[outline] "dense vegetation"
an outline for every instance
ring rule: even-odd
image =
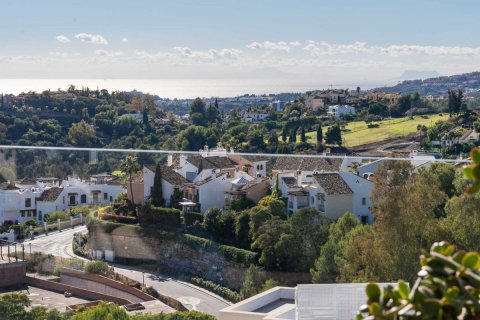
[[[469,101],[463,102],[459,92],[455,96],[460,103],[451,105],[449,101],[432,102],[422,99],[418,93],[404,95],[393,104],[386,100],[358,102],[356,116],[348,115],[338,120],[325,115],[325,110],[314,111],[306,107],[305,95],[287,103],[282,112],[275,112],[267,105],[253,106],[251,111],[262,111],[269,115],[265,122],[243,123],[242,110],[236,109],[226,112],[216,102],[208,105],[197,97],[189,107],[189,120],[184,120],[156,105],[153,96],[103,90],[78,89],[70,87],[66,96],[58,97],[49,92],[25,94],[25,105],[0,108],[0,143],[39,146],[60,146],[182,150],[197,151],[205,146],[214,147],[220,143],[228,148],[243,152],[300,153],[322,151],[325,145],[344,151],[342,135],[349,132],[345,126],[352,121],[366,121],[370,128],[376,128],[375,122],[387,117],[401,117],[451,111],[453,105],[459,105],[464,113],[465,107],[472,108]],[[100,152],[92,162],[88,152],[50,152],[35,150],[25,150],[19,151],[1,150],[0,159],[14,166],[18,177],[54,176],[62,178],[74,172],[80,176],[119,169],[121,154]],[[162,157],[142,153],[138,155],[140,165],[158,162]],[[308,132],[320,133],[313,138]],[[357,139],[357,144],[361,144],[361,139]]]
[[[67,311],[61,312],[55,309],[49,310],[45,307],[41,306],[31,306],[31,302],[27,295],[20,293],[11,293],[0,296],[0,319],[17,320],[90,320],[95,319],[110,320],[212,320],[216,318],[206,314],[195,311],[185,312],[176,312],[169,314],[162,313],[158,314],[148,314],[128,315],[124,308],[113,304],[108,304],[103,302],[96,306],[91,308],[80,308],[74,312]]]

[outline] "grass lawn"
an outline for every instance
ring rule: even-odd
[[[366,123],[363,121],[349,123],[346,127],[349,132],[342,132],[342,136],[344,140],[344,146],[349,147],[353,147],[370,143],[382,141],[398,137],[406,136],[416,132],[419,124],[429,127],[434,125],[439,120],[448,120],[448,114],[443,114],[442,116],[438,115],[428,115],[428,119],[425,119],[419,116],[415,116],[414,119],[407,118],[399,118],[377,122],[374,123],[380,124],[378,128],[368,128]],[[316,132],[306,132],[307,141],[312,143],[316,141]],[[326,132],[327,128],[323,128],[324,136]],[[300,141],[300,136],[299,134],[296,141]]]

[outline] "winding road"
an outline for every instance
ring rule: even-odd
[[[148,272],[126,266],[115,264],[111,264],[117,272],[140,282],[145,281],[146,286],[152,286],[160,293],[176,299],[183,303],[187,308],[204,312],[218,317],[219,310],[220,310],[231,304],[218,296],[208,291],[193,285],[153,272]],[[80,232],[86,234],[87,230],[85,226],[78,226],[72,229],[65,229],[59,232],[53,232],[46,236],[44,235],[38,236],[33,240],[29,240],[22,243],[25,245],[25,252],[29,252],[31,247],[31,252],[41,252],[67,258],[78,257],[73,253],[72,246],[72,241],[74,234]]]

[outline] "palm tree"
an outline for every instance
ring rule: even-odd
[[[140,170],[137,157],[133,155],[127,155],[121,162],[121,163],[120,167],[123,172],[129,176],[129,183],[132,203],[135,204],[134,200],[134,196],[132,186],[132,176],[137,172]]]

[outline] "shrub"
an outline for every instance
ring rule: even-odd
[[[242,300],[242,295],[235,291],[211,281],[198,277],[193,277],[189,280],[194,284],[211,291],[220,296],[232,302],[238,302]]]
[[[366,126],[369,128],[377,128],[381,126],[377,123],[370,123]]]
[[[29,220],[25,222],[25,225],[29,227],[31,226],[34,227],[40,226],[39,225],[38,221],[34,220]]]
[[[177,209],[165,208],[151,206],[147,205],[140,210],[139,219],[140,223],[144,223],[161,225],[162,227],[173,228],[181,228],[181,211]]]
[[[90,208],[87,206],[83,206],[79,207],[74,207],[70,209],[70,214],[73,216],[80,214],[82,214],[84,216],[88,215],[90,211]]]
[[[54,275],[59,276],[60,274],[60,269],[63,268],[68,268],[77,270],[81,271],[85,268],[85,264],[84,260],[76,258],[71,258],[73,259],[68,259],[64,260],[59,264],[56,265],[53,272]]]
[[[26,259],[26,268],[28,272],[36,272],[40,274],[52,274],[54,270],[55,266],[55,259],[53,255],[47,254],[49,255],[39,252],[34,252],[30,257]]]
[[[58,219],[62,220],[66,220],[67,218],[67,213],[62,211],[56,211],[50,214],[45,214],[44,219],[47,223],[53,223],[57,222]]]
[[[114,214],[109,213],[105,213],[101,216],[103,220],[112,220],[119,223],[132,224],[138,223],[136,222],[138,221],[137,217],[125,216]]]
[[[204,217],[201,213],[193,212],[183,212],[182,214],[183,218],[183,222],[186,227],[189,227],[195,225],[197,221],[197,223],[202,223],[204,218]]]
[[[90,273],[103,275],[107,275],[108,272],[110,268],[107,262],[97,260],[95,261],[90,261],[85,264],[84,269],[85,272]]]

